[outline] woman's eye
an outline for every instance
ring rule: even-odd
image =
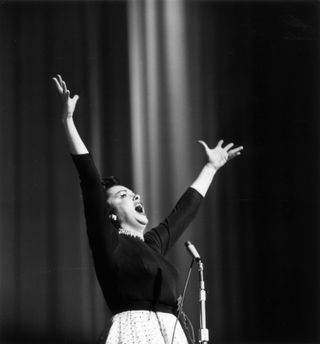
[[[125,193],[123,194],[121,194],[120,197],[123,198],[127,196],[127,194]]]

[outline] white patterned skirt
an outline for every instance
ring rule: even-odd
[[[111,320],[111,325],[105,344],[184,344],[188,344],[186,336],[179,321],[176,323],[177,317],[170,313],[135,310],[136,311],[126,311],[114,315]],[[172,343],[172,339],[174,329],[175,327],[174,339]]]

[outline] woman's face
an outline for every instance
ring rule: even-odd
[[[134,194],[131,190],[123,186],[119,185],[115,185],[107,190],[107,202],[112,209],[113,209],[113,213],[117,216],[119,222],[124,229],[127,226],[138,229],[144,229],[148,222],[147,216],[146,216],[144,208],[139,195]]]

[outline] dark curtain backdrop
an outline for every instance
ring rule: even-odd
[[[315,1],[248,1],[133,1],[0,2],[0,152],[1,156],[0,181],[0,343],[94,343],[110,317],[95,277],[87,241],[78,179],[66,147],[59,117],[59,101],[50,78],[58,72],[64,77],[72,92],[80,94],[76,115],[77,126],[103,175],[115,174],[127,185],[141,194],[145,201],[151,225],[157,223],[167,214],[183,191],[195,178],[205,160],[201,147],[196,144],[197,139],[205,139],[211,147],[221,138],[245,146],[242,157],[231,162],[218,173],[196,219],[168,256],[179,268],[181,290],[191,260],[184,247],[184,242],[191,239],[203,257],[207,292],[207,320],[212,343],[316,343],[320,341],[319,320],[319,191],[318,86],[319,4]],[[198,277],[194,267],[184,308],[198,330]]]

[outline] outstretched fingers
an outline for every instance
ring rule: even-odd
[[[216,147],[222,147],[222,145],[224,141],[225,140],[219,140],[219,141]]]
[[[227,153],[234,145],[234,143],[230,143],[228,144],[224,147],[224,149]]]
[[[62,85],[64,94],[67,94],[68,92],[68,90],[65,82],[63,81],[62,80]]]
[[[239,146],[239,147],[233,149],[228,152],[230,154],[240,153],[239,154],[241,153],[241,150],[243,150],[243,146]]]
[[[63,89],[60,83],[56,77],[54,77],[52,78],[55,84],[57,89],[59,92],[60,93],[62,94],[63,93]]]
[[[52,78],[58,90],[61,94],[69,97],[70,95],[70,93],[68,89],[67,88],[65,81],[62,79],[61,75],[57,74],[57,76]]]
[[[236,148],[229,151],[228,154],[228,160],[229,160],[238,156],[241,155],[241,151],[243,150],[243,146],[240,146]]]

